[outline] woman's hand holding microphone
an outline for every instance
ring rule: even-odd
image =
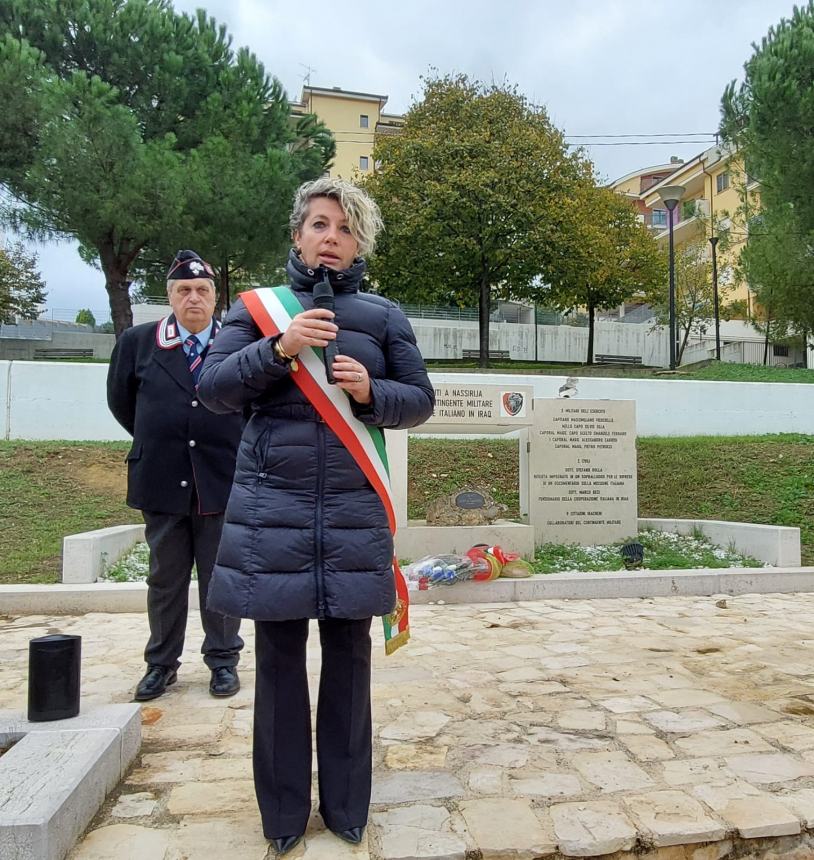
[[[304,346],[326,347],[329,342],[336,339],[338,328],[333,322],[334,313],[324,308],[314,308],[295,315],[287,329],[279,339],[279,346],[287,356],[296,357]],[[332,367],[337,387],[346,391],[357,402],[363,405],[369,404],[372,400],[369,376],[365,367],[359,362],[349,356],[337,355]]]

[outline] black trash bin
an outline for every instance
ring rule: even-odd
[[[80,687],[81,637],[77,635],[53,634],[29,640],[28,720],[34,722],[55,720],[75,717],[80,711]]]

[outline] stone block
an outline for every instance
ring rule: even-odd
[[[509,784],[512,794],[519,797],[569,797],[583,793],[582,785],[578,777],[572,774],[562,773],[545,773],[534,776],[510,777]]]
[[[535,815],[528,800],[511,800],[499,797],[465,801],[460,804],[460,810],[471,838],[484,860],[531,860],[556,850],[556,839],[552,826],[546,826],[542,820]]]
[[[704,706],[707,710],[733,723],[741,725],[748,725],[778,721],[782,718],[781,714],[764,706],[743,702],[721,701]]]
[[[122,794],[111,812],[112,818],[132,818],[147,817],[151,816],[157,805],[157,801],[152,793],[148,792],[139,792],[131,794]]]
[[[115,562],[138,542],[144,540],[144,524],[135,524],[110,527],[63,537],[62,583],[95,583],[107,567]]]
[[[434,746],[414,744],[396,744],[388,747],[385,756],[385,763],[388,768],[396,770],[432,770],[444,768],[448,750],[448,746]]]
[[[594,801],[590,802],[574,802],[554,804],[550,809],[559,851],[567,856],[590,857],[632,849],[637,837],[637,831],[617,804],[605,801]]]
[[[274,857],[274,852],[269,853],[269,844],[263,835],[258,813],[248,815],[223,815],[202,820],[198,817],[184,817],[179,826],[171,831],[166,860],[219,860],[224,857],[230,860],[263,860],[267,856]]]
[[[253,780],[247,779],[207,783],[198,781],[190,784],[179,785],[171,791],[167,805],[167,811],[172,815],[200,815],[215,816],[227,813],[239,813],[256,809],[256,799]]]
[[[114,824],[97,829],[88,833],[71,855],[70,860],[126,860],[165,860],[170,840],[170,831],[166,830],[128,824]]]
[[[379,732],[379,737],[383,739],[410,741],[435,737],[450,720],[450,716],[442,712],[432,711],[418,711],[400,717],[392,723],[383,727]]]
[[[639,518],[639,528],[648,528],[685,534],[692,534],[699,529],[713,544],[726,547],[733,542],[739,552],[751,556],[776,567],[797,567],[801,563],[800,528],[780,526],[708,520],[694,520]]]
[[[390,860],[466,860],[468,848],[466,829],[457,815],[453,817],[445,807],[417,804],[408,806],[395,807],[371,816],[372,825],[376,829],[382,855]]]
[[[756,733],[748,729],[733,729],[731,730],[713,730],[698,734],[690,738],[680,738],[675,741],[675,746],[687,756],[702,757],[731,756],[751,752],[770,752],[774,749]]]
[[[637,760],[647,762],[668,760],[674,758],[674,753],[666,743],[658,738],[651,735],[635,734],[629,734],[620,740],[624,745]]]
[[[142,733],[141,722],[141,707],[138,703],[106,704],[87,707],[81,702],[80,714],[70,719],[41,722],[28,722],[25,712],[18,710],[0,710],[0,746],[31,733],[70,731],[85,731],[99,728],[116,730],[120,734],[121,744],[121,774],[125,772],[137,754],[141,746]]]
[[[396,771],[375,778],[373,782],[371,804],[395,804],[440,798],[459,797],[464,796],[464,788],[456,777],[445,771]]]
[[[725,759],[727,767],[735,774],[748,782],[759,784],[768,784],[793,780],[814,775],[814,765],[799,759],[793,755],[782,753],[769,753],[763,754],[757,753],[731,756]]]
[[[0,760],[0,856],[5,860],[61,860],[76,841],[121,777],[121,742],[119,732],[113,729],[93,729],[83,732],[33,732],[15,744]]]
[[[607,793],[625,790],[634,790],[647,788],[655,784],[646,772],[631,761],[624,752],[614,751],[606,752],[586,752],[574,754],[573,764],[583,777],[602,791]]]
[[[62,858],[96,813],[111,790],[115,787],[138,752],[141,742],[140,707],[136,704],[96,706],[69,720],[30,723],[22,711],[0,711],[0,745],[17,740],[16,744],[0,761],[0,856],[5,860],[32,857],[48,860],[52,857]]]
[[[643,719],[662,732],[677,734],[692,734],[709,730],[724,725],[722,720],[702,710],[694,709],[676,711],[652,711],[643,715]]]
[[[629,813],[638,821],[639,825],[652,833],[654,844],[659,847],[723,840],[726,834],[726,828],[722,823],[708,815],[697,801],[680,791],[668,790],[652,792],[645,795],[629,796],[622,798]]]
[[[737,780],[720,780],[699,785],[692,792],[718,814],[729,825],[737,829],[742,838],[755,838],[794,835],[801,831],[799,818],[774,797],[745,782]]]

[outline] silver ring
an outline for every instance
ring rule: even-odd
[[[361,382],[363,378],[362,374],[361,373],[357,373],[356,376],[356,380],[357,382]]]

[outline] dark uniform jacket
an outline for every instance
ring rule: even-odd
[[[225,510],[231,486],[242,424],[241,414],[212,414],[198,398],[173,314],[157,323],[147,323],[126,330],[119,339],[112,353],[107,382],[108,406],[116,419],[134,438],[128,456],[128,485],[127,504],[132,507],[157,513],[190,514],[194,491],[197,497],[197,514],[221,513]],[[213,334],[221,328],[215,320]]]
[[[386,614],[394,609],[393,540],[380,498],[341,441],[322,420],[291,377],[290,367],[273,353],[273,338],[263,337],[242,301],[235,302],[204,364],[199,387],[201,398],[212,410],[224,412],[249,407],[252,413],[243,435],[218,556],[209,591],[209,608],[227,615],[264,620],[281,620],[323,617],[357,619]],[[409,323],[403,313],[387,299],[357,291],[366,267],[362,260],[343,272],[307,269],[298,258],[290,258],[288,269],[293,290],[305,308],[311,308],[313,283],[328,273],[334,289],[339,352],[354,358],[365,366],[371,379],[372,403],[367,407],[351,404],[358,418],[366,424],[387,428],[408,428],[426,421],[432,413],[435,395]]]

